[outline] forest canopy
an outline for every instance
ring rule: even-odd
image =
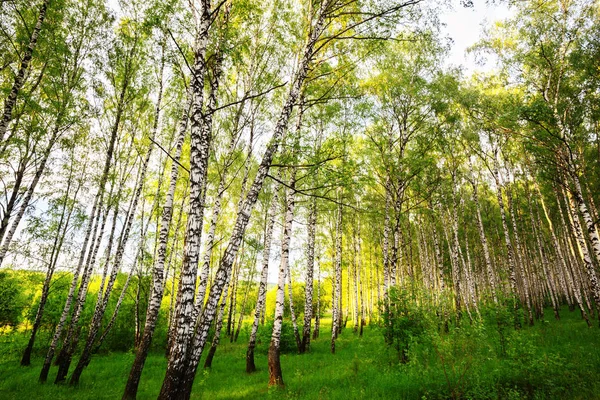
[[[160,399],[259,397],[273,395],[297,398],[566,398],[576,390],[584,399],[599,396],[600,240],[600,2],[592,0],[463,1],[399,0],[10,0],[0,2],[0,329],[0,369],[10,377],[0,387],[10,398],[30,397]],[[445,21],[455,9],[505,9],[507,18],[486,20],[470,39],[466,63],[456,63],[454,40]],[[317,376],[321,367],[333,376]]]

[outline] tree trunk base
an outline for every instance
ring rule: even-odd
[[[310,333],[308,333],[303,336],[299,350],[299,353],[302,354],[306,353],[309,350],[310,346]]]
[[[212,366],[212,361],[213,361],[217,346],[212,346],[211,347],[208,354],[204,364],[204,367],[205,369],[213,367]]]
[[[66,380],[71,361],[69,356],[65,355],[65,356],[62,362],[60,363],[56,378],[54,383],[57,384],[61,384],[65,382]]]
[[[274,386],[283,387],[284,385],[280,361],[280,353],[279,349],[274,347],[275,346],[270,346],[268,353],[269,382],[269,386]]]
[[[249,347],[247,351],[246,358],[246,373],[253,373],[257,370],[255,365],[254,356],[254,348]]]
[[[24,352],[21,360],[20,363],[21,366],[30,366],[31,364],[31,356],[32,348],[32,344],[33,343],[29,344],[28,345]]]

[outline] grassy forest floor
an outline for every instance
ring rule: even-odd
[[[321,337],[313,342],[310,353],[301,356],[290,352],[282,355],[283,378],[286,384],[284,389],[269,389],[265,337],[257,349],[256,362],[259,371],[251,375],[245,373],[246,332],[242,333],[237,343],[232,344],[226,339],[219,347],[211,369],[199,371],[193,389],[193,399],[287,398],[292,399],[371,399],[376,398],[409,399],[464,398],[477,399],[491,398],[514,399],[520,398],[543,399],[600,399],[600,332],[598,327],[587,328],[577,312],[563,310],[560,321],[555,321],[549,311],[545,321],[538,321],[534,327],[525,327],[517,331],[489,324],[471,324],[465,319],[460,330],[452,326],[447,334],[422,335],[411,343],[408,363],[400,363],[397,351],[386,345],[381,330],[376,325],[366,326],[362,339],[353,333],[350,322],[336,343],[336,355],[329,354],[330,335],[326,325],[322,327]],[[133,353],[115,353],[96,355],[82,377],[81,384],[76,387],[37,384],[37,379],[42,361],[41,357],[35,358],[31,367],[19,367],[19,350],[26,335],[13,333],[0,336],[0,399],[120,399],[133,358]],[[158,393],[166,367],[165,356],[153,353],[147,360],[140,386],[138,399],[154,399]]]

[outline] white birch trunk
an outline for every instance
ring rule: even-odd
[[[4,103],[4,107],[2,117],[0,120],[0,143],[4,141],[8,126],[12,119],[12,111],[16,104],[18,95],[24,83],[33,55],[42,26],[46,17],[47,10],[50,0],[43,0],[40,7],[36,24],[31,34],[29,42],[21,58],[21,63],[18,71],[16,75],[10,92]]]
[[[300,352],[303,353],[310,349],[310,344],[313,296],[313,281],[315,250],[316,224],[317,216],[317,209],[316,198],[312,198],[308,218],[308,227],[307,250],[306,252],[307,262],[305,278],[305,296],[304,319],[302,343],[301,345]]]
[[[269,207],[266,224],[264,245],[262,257],[261,279],[259,285],[257,302],[255,311],[253,324],[251,329],[248,347],[246,355],[246,372],[251,373],[256,371],[256,367],[254,361],[254,351],[256,344],[257,332],[262,310],[264,309],[266,301],[267,284],[269,263],[274,225],[278,202],[278,185],[276,184],[274,188],[274,193]]]
[[[342,273],[341,269],[342,267],[342,225],[343,219],[341,201],[337,210],[336,225],[335,248],[334,275],[334,286],[332,289],[332,296],[333,294],[332,305],[333,309],[332,316],[332,324],[331,353],[335,353],[335,341],[338,335],[340,328],[341,297]]]
[[[276,302],[273,329],[268,354],[269,378],[269,385],[284,386],[281,368],[280,359],[280,344],[284,312],[286,276],[290,274],[289,267],[289,252],[294,212],[294,180],[292,177],[290,188],[287,195],[285,219],[282,239],[281,244],[281,257],[278,278],[278,283],[276,295]],[[288,276],[288,281],[291,285],[291,280]],[[291,298],[291,287],[290,288],[290,300]]]
[[[210,0],[201,0],[198,12],[200,20],[194,48],[195,57],[192,72],[191,84],[192,88],[192,104],[190,116],[191,128],[190,171],[190,198],[184,245],[184,253],[180,276],[175,315],[176,329],[174,335],[174,340],[170,349],[166,375],[159,395],[161,399],[176,398],[175,394],[180,392],[185,381],[185,373],[194,334],[195,323],[194,318],[196,280],[203,223],[204,207],[204,195],[206,188],[206,180],[211,139],[210,134],[210,128],[205,122],[205,116],[203,112],[205,75],[206,75],[206,51],[209,40],[209,29],[212,18]]]
[[[222,258],[209,293],[208,299],[203,310],[193,343],[193,350],[187,366],[187,381],[193,381],[200,357],[207,339],[209,328],[215,316],[218,301],[231,270],[232,265],[237,253],[250,217],[251,212],[257,200],[259,192],[269,171],[271,163],[283,134],[286,129],[294,106],[299,96],[300,90],[306,78],[309,66],[314,56],[313,50],[322,32],[325,18],[324,12],[329,2],[323,2],[316,22],[310,34],[298,69],[288,96],[275,127],[273,135],[264,154],[253,183],[240,210],[237,215],[231,238]],[[165,383],[173,380],[171,376],[173,372],[168,372],[159,399],[189,399],[192,384],[187,384],[183,391],[181,386]]]

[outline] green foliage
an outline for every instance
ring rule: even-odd
[[[294,309],[299,322],[303,316],[304,315],[305,299],[305,288],[304,284],[294,284],[292,291]],[[266,306],[266,315],[270,317],[274,316],[275,306],[275,301],[277,288],[276,286],[267,291]],[[320,304],[321,316],[323,315],[324,311],[330,309],[331,298],[331,294],[326,292],[323,287],[325,285],[321,282],[320,299]],[[291,318],[289,303],[288,286],[285,287],[284,312],[284,318]],[[313,316],[316,315],[317,307],[317,292],[316,281],[313,290],[313,302],[312,306]]]
[[[289,353],[293,353],[298,351],[295,340],[292,323],[289,321],[284,319],[280,339],[280,351],[282,354]],[[257,347],[263,354],[267,354],[271,338],[271,334],[273,330],[273,320],[270,319],[266,321],[264,326],[260,326],[257,336]]]
[[[258,372],[250,375],[244,374],[246,342],[231,343],[227,340],[222,340],[210,371],[198,371],[191,399],[213,398],[342,399],[385,398],[408,399],[597,399],[600,388],[597,377],[600,372],[600,341],[596,329],[588,329],[578,314],[563,310],[561,321],[542,321],[534,326],[507,330],[506,355],[500,354],[494,308],[481,310],[485,315],[482,320],[471,323],[464,318],[459,326],[450,323],[449,330],[428,327],[417,341],[412,341],[409,347],[410,360],[406,364],[398,363],[396,350],[385,345],[383,328],[367,327],[362,338],[352,335],[351,328],[345,329],[338,338],[336,355],[330,354],[329,320],[325,318],[321,337],[311,343],[310,354],[299,355],[294,351],[282,354],[281,360],[286,388],[269,392],[266,385],[268,378],[266,350],[270,337],[269,324],[261,328],[260,344],[255,355]],[[25,369],[18,366],[19,353],[6,353],[6,349],[15,344],[23,345],[26,339],[20,332],[0,336],[0,391],[2,398],[69,399],[117,398],[121,395],[134,354],[118,352],[97,356],[90,365],[79,387],[35,384],[42,357],[33,358],[33,368]],[[167,361],[161,351],[149,355],[144,372],[144,384],[140,386],[139,399],[155,398],[160,388]],[[512,324],[512,309],[505,306],[507,323]]]
[[[398,287],[392,287],[389,291],[389,304],[383,307],[383,320],[382,324],[384,337],[387,344],[395,349],[401,362],[405,363],[409,361],[409,348],[410,344],[418,340],[425,332],[427,327],[426,323],[426,311],[423,306],[414,301],[414,297],[408,290]]]
[[[16,326],[21,320],[22,314],[22,310],[25,305],[26,298],[25,300],[22,295],[23,288],[20,281],[14,275],[14,273],[7,271],[0,271],[0,327],[5,325]]]

